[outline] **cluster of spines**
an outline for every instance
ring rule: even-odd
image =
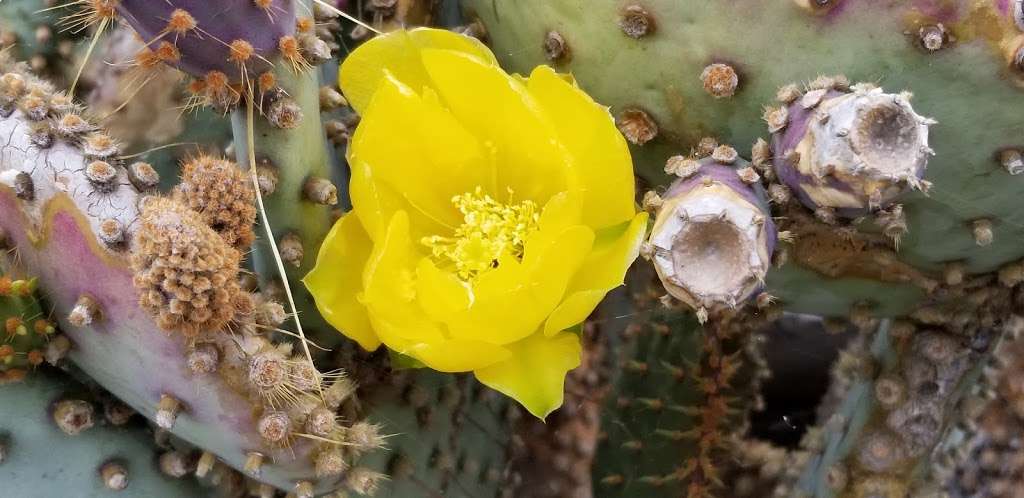
[[[253,228],[256,219],[255,192],[247,175],[232,161],[208,155],[201,155],[185,161],[181,169],[181,180],[174,190],[174,198],[182,202],[202,217],[204,223],[214,229],[229,246],[243,250],[249,247],[255,239]]]
[[[702,331],[701,362],[693,373],[703,398],[694,410],[699,420],[695,428],[678,436],[695,441],[697,448],[696,455],[687,458],[672,477],[686,482],[686,498],[704,498],[714,496],[715,490],[724,487],[720,468],[723,450],[727,449],[727,423],[730,415],[735,415],[737,409],[730,406],[735,400],[726,394],[731,388],[730,384],[742,365],[740,358],[742,350],[728,355],[721,350],[723,337],[719,337],[716,325]]]
[[[501,396],[468,376],[443,374],[426,370],[402,370],[390,368],[388,354],[383,352],[367,353],[352,342],[337,347],[336,363],[350,366],[348,370],[350,377],[358,386],[359,406],[351,405],[341,411],[347,418],[364,414],[369,421],[381,423],[387,431],[399,434],[388,440],[388,451],[368,455],[360,462],[364,467],[386,473],[389,477],[386,484],[381,479],[382,493],[392,496],[447,496],[460,493],[470,496],[503,496],[498,491],[504,486],[506,490],[514,485],[515,476],[509,474],[506,452],[514,436],[508,428],[514,426],[523,414]]]

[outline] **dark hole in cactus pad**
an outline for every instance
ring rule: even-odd
[[[854,334],[852,329],[837,333],[827,333],[820,317],[787,313],[764,331],[766,341],[764,352],[772,376],[762,387],[764,410],[751,412],[751,436],[788,448],[796,448],[808,427],[818,423],[816,412],[828,387],[831,367],[842,348]]]

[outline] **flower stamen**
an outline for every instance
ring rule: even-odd
[[[496,200],[477,187],[474,191],[454,196],[451,201],[463,215],[463,223],[455,231],[453,237],[433,236],[424,237],[420,242],[431,249],[433,257],[443,262],[453,264],[456,274],[465,281],[471,282],[490,269],[496,268],[502,256],[512,256],[521,260],[524,253],[526,237],[539,228],[540,213],[536,202],[525,200],[516,204],[504,204]]]

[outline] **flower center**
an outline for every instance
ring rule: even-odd
[[[521,260],[524,252],[525,239],[539,227],[539,212],[537,204],[528,200],[515,204],[504,204],[485,194],[478,187],[473,191],[452,197],[452,202],[463,215],[463,222],[455,231],[452,237],[433,236],[425,237],[420,241],[429,248],[436,259],[452,265],[457,275],[465,281],[472,281],[488,270],[496,267],[502,256],[510,255]]]

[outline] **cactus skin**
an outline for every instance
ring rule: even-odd
[[[912,192],[901,198],[911,229],[901,242],[898,259],[927,273],[938,273],[945,262],[964,261],[970,273],[988,272],[1024,255],[1018,242],[1024,235],[1022,214],[1013,201],[1023,187],[1021,176],[1011,176],[996,158],[1001,150],[1022,147],[1020,114],[1012,111],[1024,98],[1022,73],[1011,65],[1024,37],[1006,2],[917,2],[880,3],[865,1],[797,2],[781,0],[719,1],[691,3],[652,0],[640,2],[656,29],[636,40],[623,33],[618,22],[628,2],[605,0],[516,1],[462,0],[465,12],[485,24],[492,48],[507,69],[522,72],[545,61],[544,40],[549,31],[560,34],[572,56],[554,62],[561,70],[572,72],[580,85],[617,115],[628,108],[644,109],[660,130],[656,139],[633,149],[639,172],[657,184],[664,183],[659,167],[669,155],[688,150],[704,135],[744,148],[767,130],[756,118],[774,99],[778,88],[789,83],[810,81],[822,74],[845,74],[852,81],[880,81],[887,89],[912,91],[917,111],[938,121],[929,134],[936,155],[929,160],[928,177],[935,185],[928,197]],[[914,284],[843,280],[862,276],[852,273],[807,279],[809,267],[796,262],[768,275],[769,291],[781,298],[789,310],[823,315],[844,316],[856,302],[869,298],[879,303],[878,313],[897,317],[921,303],[926,294]],[[711,63],[726,63],[735,69],[739,80],[734,96],[717,98],[704,90],[700,74]],[[941,22],[955,39],[933,53],[921,47],[918,30]],[[991,219],[995,236],[991,244],[979,249],[970,227],[976,219]],[[830,289],[825,295],[800,291],[795,282]]]
[[[621,343],[612,348],[619,354],[612,358],[611,390],[605,400],[601,416],[602,434],[595,459],[592,476],[595,497],[681,497],[696,498],[721,495],[724,470],[729,463],[732,436],[742,434],[746,426],[744,408],[754,401],[761,377],[762,364],[755,350],[750,347],[755,342],[743,322],[714,319],[702,327],[692,314],[678,309],[660,309],[654,298],[659,294],[654,287],[633,281],[633,289],[642,288],[631,302],[619,295],[606,302],[602,312],[603,316],[622,316],[631,311],[642,310],[627,327],[625,321],[611,321],[603,333],[613,332],[624,327]]]
[[[70,142],[54,137],[48,148],[38,148],[31,141],[33,123],[18,110],[0,122],[0,129],[10,140],[0,154],[0,225],[10,244],[18,250],[23,268],[37,274],[63,330],[74,345],[69,358],[92,378],[147,418],[155,419],[164,393],[180,400],[182,412],[173,423],[172,431],[183,439],[214,454],[233,468],[243,469],[248,451],[259,451],[267,457],[259,480],[291,491],[298,481],[312,481],[322,490],[333,489],[340,478],[316,479],[311,459],[314,443],[297,439],[290,449],[268,448],[257,431],[256,419],[260,405],[230,381],[232,370],[224,366],[217,375],[197,375],[186,366],[189,345],[183,336],[162,331],[139,305],[125,248],[138,224],[139,196],[122,168],[108,165],[105,170],[117,175],[104,184],[90,177],[83,149],[99,155],[94,138]],[[34,82],[21,66],[4,61],[0,65],[0,72]],[[229,342],[217,344],[230,358]],[[24,175],[32,180],[26,195]],[[251,338],[258,346],[263,339]]]
[[[254,71],[264,70],[268,67],[267,60],[273,59],[279,48],[279,43],[282,37],[293,35],[295,26],[295,2],[291,0],[271,0],[265,9],[252,0],[225,0],[214,2],[183,0],[154,2],[146,0],[120,0],[117,7],[122,17],[147,41],[165,37],[173,12],[179,9],[192,17],[196,26],[176,36],[173,32],[166,36],[169,41],[173,40],[181,55],[178,67],[194,76],[202,77],[211,71],[218,71],[230,76],[237,82],[241,76],[239,63],[231,60],[232,50],[229,44],[239,39],[247,42],[256,55],[255,60],[246,58],[242,63],[251,63]],[[202,30],[200,34],[192,30]]]
[[[157,453],[148,430],[131,425],[114,426],[102,421],[102,408],[94,403],[94,425],[73,437],[63,432],[54,423],[52,412],[54,403],[60,400],[77,399],[92,400],[88,390],[56,371],[40,370],[20,384],[0,386],[0,444],[6,447],[0,466],[0,479],[4,484],[4,494],[28,498],[66,496],[72,488],[74,496],[84,498],[107,498],[118,495],[175,498],[198,497],[208,495],[195,480],[174,479],[161,473],[157,464]],[[128,485],[120,493],[105,486],[100,469],[109,462],[120,464],[127,472]]]
[[[359,385],[360,410],[369,421],[383,425],[382,431],[391,435],[387,441],[388,451],[369,454],[360,461],[360,465],[387,475],[375,497],[401,498],[414,496],[478,498],[498,497],[505,484],[506,452],[511,436],[508,425],[519,412],[502,397],[479,383],[469,375],[447,375],[423,369],[393,370],[389,368],[386,352],[366,353],[353,343],[346,343],[339,348],[338,363],[345,365]]]
[[[295,258],[282,253],[288,278],[304,328],[313,340],[325,348],[341,343],[343,337],[323,321],[301,279],[315,264],[317,251],[333,222],[331,211],[332,205],[315,202],[306,195],[305,188],[309,179],[331,179],[332,164],[327,157],[328,147],[319,112],[319,83],[314,70],[295,74],[278,64],[278,83],[301,110],[301,118],[295,128],[280,128],[261,115],[254,117],[253,130],[255,148],[254,153],[258,167],[268,167],[276,179],[276,186],[272,192],[263,192],[264,204],[279,250],[287,237],[297,242],[301,250]],[[267,241],[257,241],[254,263],[264,289],[280,290],[277,268]],[[249,165],[248,157],[246,111],[240,108],[231,115],[238,164]],[[262,237],[266,232],[261,228],[256,232]],[[328,189],[336,188],[328,182]]]

